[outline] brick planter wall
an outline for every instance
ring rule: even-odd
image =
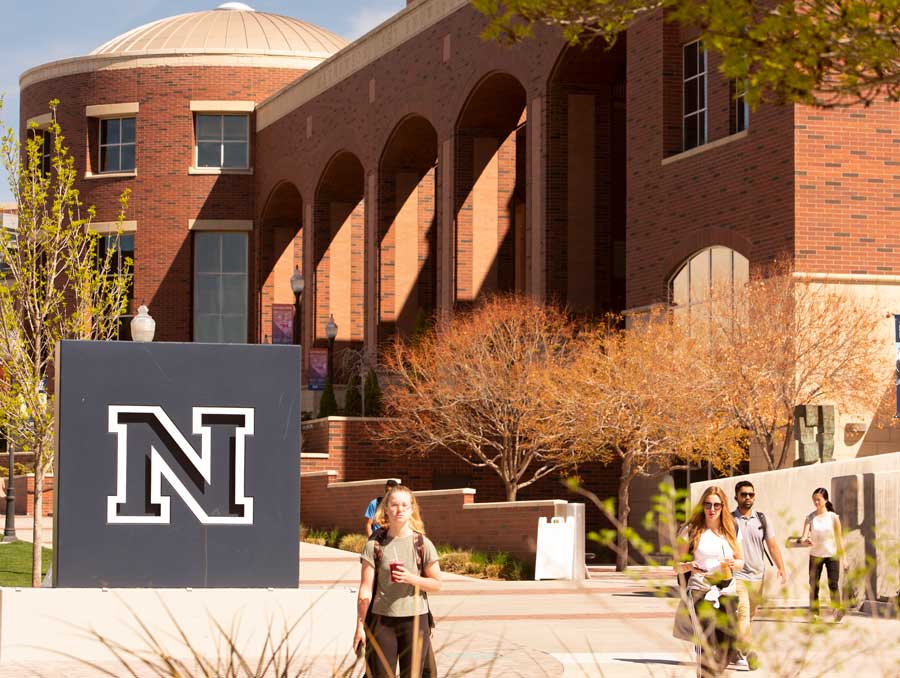
[[[536,551],[537,526],[539,517],[551,518],[566,501],[557,500],[475,503],[476,490],[469,488],[421,491],[416,493],[429,538],[436,542],[488,552],[506,552],[524,560],[533,559]],[[320,471],[301,474],[301,520],[304,525],[319,529],[337,528],[344,531],[362,532],[365,524],[364,511],[369,501],[380,494],[387,478],[353,482],[338,482],[336,471]]]
[[[33,473],[14,477],[15,499],[15,511],[16,515],[34,516],[34,500],[35,478]],[[42,515],[47,516],[53,515],[54,498],[55,478],[49,475],[44,477],[42,501]]]
[[[416,492],[464,487],[475,488],[480,503],[506,501],[505,489],[498,475],[489,469],[475,469],[450,453],[436,452],[427,456],[413,455],[389,447],[373,439],[373,430],[378,424],[378,418],[331,417],[326,419],[309,420],[303,423],[303,451],[300,470],[304,476],[312,472],[332,472],[334,482],[374,481],[362,494],[370,493],[360,507],[352,507],[354,531],[362,531],[361,516],[367,502],[382,491],[384,478],[393,477],[400,478]],[[580,465],[576,470],[583,486],[603,499],[617,496],[618,464],[605,465],[593,462]],[[584,502],[583,498],[570,492],[563,486],[560,476],[550,475],[529,486],[520,489],[517,496],[518,502],[559,499],[575,502]],[[612,526],[592,503],[587,503],[585,514],[587,532],[598,531]],[[593,552],[602,551],[597,557],[606,562],[613,557],[591,542],[586,550]],[[633,520],[638,523],[643,514],[632,511]],[[305,514],[305,503],[301,509]]]

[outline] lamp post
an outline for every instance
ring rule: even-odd
[[[290,283],[294,296],[293,337],[292,343],[298,345],[302,343],[301,330],[301,296],[304,290],[305,282],[303,277],[299,270],[299,267],[295,266],[294,272],[290,279]]]
[[[4,435],[4,441],[7,448],[9,459],[8,482],[6,493],[6,507],[4,532],[2,542],[8,542],[17,541],[15,525],[15,499],[14,476],[14,455],[13,446]]]
[[[333,358],[334,348],[334,344],[337,333],[338,327],[333,318],[333,314],[331,314],[328,322],[326,325],[326,336],[328,341],[327,370],[327,375],[330,382],[334,385]]]

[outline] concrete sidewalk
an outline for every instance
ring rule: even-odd
[[[441,676],[503,677],[507,676],[569,678],[661,676],[681,677],[696,676],[691,646],[670,636],[675,599],[654,593],[674,583],[669,572],[634,568],[628,575],[601,568],[593,580],[579,584],[568,582],[496,582],[446,574],[442,592],[429,597],[438,624],[434,636]],[[764,609],[753,627],[756,638],[767,637],[762,669],[753,676],[851,676],[855,678],[900,675],[900,622],[876,620],[851,614],[839,625],[828,625],[826,633],[814,632],[800,611],[778,622],[774,611]],[[300,588],[357,589],[360,559],[352,553],[301,543]],[[0,678],[35,675],[75,677],[103,675],[75,661],[45,667],[0,665]],[[313,657],[305,676],[331,676],[333,667],[317,663]],[[103,666],[114,675],[121,675],[121,669],[112,664]],[[731,670],[726,675],[735,676],[745,671]],[[355,669],[346,674],[354,678],[360,671]],[[348,652],[345,668],[352,663]]]

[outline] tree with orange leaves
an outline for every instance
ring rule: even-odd
[[[732,289],[729,284],[713,288],[709,302],[692,311],[691,326],[707,340],[695,363],[698,372],[703,371],[720,386],[721,404],[736,423],[745,429],[764,457],[768,470],[780,468],[793,463],[795,408],[800,405],[831,404],[840,412],[874,413],[888,388],[894,365],[888,331],[875,301],[794,272],[794,266],[786,259],[756,271],[747,285]]]
[[[624,570],[628,561],[628,526],[630,511],[630,485],[635,478],[664,471],[686,462],[709,461],[716,467],[724,469],[739,463],[746,453],[743,432],[735,426],[721,407],[717,383],[694,370],[698,341],[682,323],[675,322],[667,311],[661,309],[638,318],[625,330],[611,322],[581,335],[569,361],[547,376],[549,381],[560,385],[554,392],[554,409],[571,422],[576,456],[581,459],[619,464],[617,500],[614,508],[619,529],[615,551],[617,570]]]
[[[424,454],[440,451],[451,453],[474,467],[490,469],[502,478],[508,501],[515,501],[518,490],[574,464],[576,458],[573,446],[573,429],[567,413],[553,408],[545,374],[568,360],[573,344],[574,326],[561,310],[524,297],[498,296],[486,299],[473,309],[438,322],[434,329],[414,343],[396,341],[384,355],[385,368],[390,377],[383,397],[388,416],[379,434],[382,439],[415,453]]]

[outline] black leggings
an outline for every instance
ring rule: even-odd
[[[727,666],[731,651],[736,644],[737,596],[721,595],[719,599],[719,608],[715,608],[712,602],[704,600],[704,592],[695,592],[692,599],[703,636],[702,645],[694,645],[702,678],[711,678],[720,674]]]
[[[368,665],[372,678],[395,678],[398,659],[400,666],[399,678],[419,678],[422,674],[422,666],[430,654],[430,631],[428,613],[415,617],[391,617],[380,615],[374,615],[374,628],[372,632],[374,638],[367,643]],[[414,655],[417,657],[418,671],[413,675],[412,666]],[[416,618],[418,622],[417,632],[414,637],[414,627]],[[384,659],[379,655],[378,649]]]
[[[836,557],[822,557],[810,556],[809,565],[810,600],[810,611],[814,614],[819,614],[819,582],[823,567],[827,570],[828,587],[831,593],[832,607],[839,607],[841,602],[840,598],[839,583],[840,560]]]

